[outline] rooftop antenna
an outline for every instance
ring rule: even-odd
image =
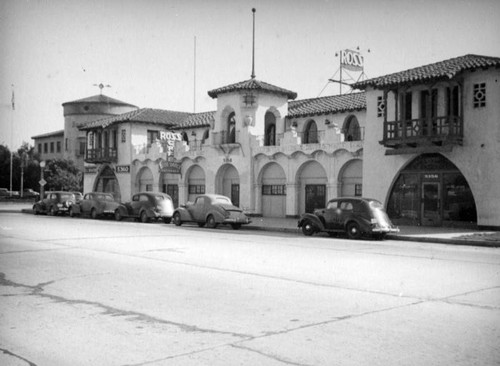
[[[252,49],[252,71],[251,78],[254,79],[255,79],[255,15],[256,9],[254,8],[252,8],[253,18],[253,30]]]
[[[93,86],[95,86],[99,87],[100,91],[100,95],[102,95],[102,91],[105,87],[109,87],[110,89],[111,85],[107,84],[109,85],[105,85],[102,83],[98,84],[93,84]]]
[[[193,64],[194,72],[194,76],[193,95],[193,113],[196,113],[196,47],[196,36],[194,36],[194,66]]]

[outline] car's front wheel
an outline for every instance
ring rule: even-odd
[[[72,207],[70,207],[68,211],[69,216],[73,218],[74,216],[75,218],[75,214]]]
[[[146,211],[142,211],[142,213],[140,215],[140,221],[143,223],[148,223],[149,221],[149,217],[147,215]]]
[[[207,218],[206,223],[207,227],[210,228],[216,228],[218,224],[217,224],[215,219],[213,215],[209,215]]]
[[[33,208],[34,212],[35,215],[39,215],[40,213],[39,209],[37,205],[36,204]]]
[[[118,208],[116,211],[115,209],[114,216],[114,217],[116,221],[120,221],[124,218],[123,217],[120,212]]]
[[[165,224],[170,224],[172,220],[172,218],[168,217],[164,217],[163,220]]]
[[[347,226],[347,234],[350,239],[360,239],[362,235],[362,233],[359,224],[355,222],[350,222]]]
[[[54,207],[55,206],[52,206],[49,208],[48,215],[53,216],[57,215],[56,214],[56,211]]]
[[[91,211],[91,217],[92,219],[96,219],[98,218],[97,211],[95,208],[92,208]]]
[[[181,217],[179,213],[177,211],[173,216],[173,221],[176,226],[181,226],[182,224]]]
[[[241,224],[231,224],[232,228],[235,230],[237,230],[241,228]]]
[[[302,231],[305,236],[312,236],[317,230],[315,226],[311,221],[305,221],[302,226]]]

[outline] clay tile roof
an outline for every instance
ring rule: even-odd
[[[415,84],[425,82],[450,79],[465,71],[491,67],[500,67],[500,58],[495,57],[483,56],[469,54],[463,56],[403,71],[375,78],[369,79],[355,83],[353,87],[357,89],[364,89],[369,86],[380,89],[386,87],[404,84]]]
[[[31,137],[31,139],[45,138],[50,137],[63,136],[64,134],[64,130],[59,130],[53,132],[42,134]]]
[[[299,117],[311,115],[320,115],[338,113],[350,111],[362,110],[366,109],[366,97],[364,92],[358,92],[349,94],[330,96],[308,99],[300,100],[289,102],[288,113],[287,118]]]
[[[137,108],[136,106],[128,103],[123,102],[119,100],[109,97],[105,95],[100,94],[93,96],[73,101],[63,103],[62,105],[64,106],[68,104],[79,104],[83,103],[88,104],[96,103],[109,104],[127,106],[131,106]]]
[[[262,81],[257,80],[252,78],[252,79],[229,85],[208,91],[208,95],[212,98],[216,98],[220,94],[238,91],[248,90],[265,91],[273,94],[286,95],[288,99],[295,99],[298,94],[292,91],[275,86]]]
[[[215,110],[210,112],[205,112],[193,114],[189,115],[185,120],[177,125],[176,128],[183,129],[183,128],[204,127],[209,126],[214,123],[215,117]]]
[[[167,127],[173,127],[185,121],[190,114],[190,113],[156,109],[144,108],[122,114],[82,124],[77,127],[81,130],[85,130],[97,128],[105,128],[115,123],[128,122],[137,122],[157,124],[163,125]]]

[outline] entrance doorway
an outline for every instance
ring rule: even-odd
[[[324,208],[326,204],[326,185],[305,185],[305,213],[313,213],[314,209],[320,208]]]
[[[169,195],[172,199],[174,207],[177,208],[179,205],[179,192],[178,185],[176,184],[166,184],[168,185],[164,185],[163,191]]]
[[[232,184],[231,187],[231,197],[230,197],[233,204],[235,206],[239,207],[240,203],[240,185],[238,184]]]
[[[441,192],[440,182],[422,182],[422,202],[421,209],[422,225],[437,226],[441,226],[440,202]]]

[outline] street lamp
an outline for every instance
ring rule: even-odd
[[[46,183],[46,181],[44,179],[44,169],[46,165],[46,162],[42,160],[39,164],[41,169],[40,168],[41,174],[41,178],[39,182],[40,186],[40,199],[43,199],[44,197],[44,186]]]

